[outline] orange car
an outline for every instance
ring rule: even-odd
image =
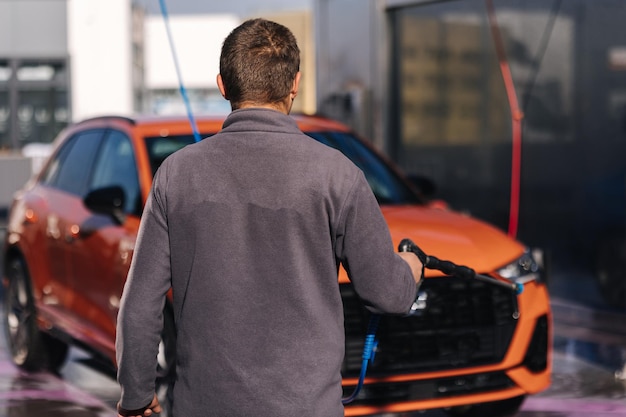
[[[343,152],[363,170],[383,210],[396,246],[404,237],[414,240],[426,253],[464,265],[496,279],[523,284],[524,290],[519,296],[503,287],[480,281],[451,277],[429,269],[420,291],[421,313],[412,317],[383,317],[378,332],[379,342],[362,391],[344,412],[349,416],[443,408],[461,412],[484,412],[489,407],[489,415],[518,409],[526,395],[544,390],[550,383],[551,363],[551,316],[544,275],[535,253],[490,225],[427,201],[391,164],[342,125],[320,117],[294,116],[304,133]],[[195,140],[188,121],[183,118],[155,118],[98,117],[72,125],[58,136],[55,150],[40,173],[16,194],[9,215],[4,257],[5,326],[12,359],[18,367],[28,370],[56,370],[64,364],[69,344],[78,344],[114,365],[115,324],[122,290],[133,252],[142,209],[155,171],[167,156]],[[338,280],[345,305],[346,353],[342,371],[346,395],[353,391],[359,376],[367,316],[342,269]],[[160,358],[160,394],[167,395],[174,369],[175,329],[170,306],[166,306]],[[209,137],[220,129],[224,118],[197,118],[197,125],[202,137]]]

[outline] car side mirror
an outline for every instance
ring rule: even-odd
[[[416,187],[419,192],[421,196],[427,199],[431,199],[435,195],[437,188],[433,180],[427,177],[419,175],[409,175],[408,179],[414,187]]]
[[[123,210],[125,203],[125,193],[122,187],[118,186],[110,186],[93,190],[88,193],[83,200],[84,203],[87,208],[95,213],[107,215],[114,219],[118,224],[122,224],[125,220],[124,210]]]
[[[445,210],[449,209],[448,203],[441,199],[434,198],[437,191],[436,183],[430,178],[418,175],[411,175],[407,177],[411,183],[417,190],[420,194],[426,201],[427,205],[431,208]]]

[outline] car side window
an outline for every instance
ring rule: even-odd
[[[112,186],[119,186],[125,191],[125,199],[124,212],[126,213],[139,215],[141,211],[141,198],[134,150],[131,141],[125,133],[115,130],[110,130],[105,136],[103,144],[96,161],[94,171],[90,185],[90,190]]]
[[[82,197],[85,195],[93,161],[101,141],[103,130],[97,129],[78,133],[68,140],[61,148],[54,157],[44,173],[42,181],[44,184],[67,192]]]

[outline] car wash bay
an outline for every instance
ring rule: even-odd
[[[626,415],[626,379],[621,378],[626,358],[626,314],[602,311],[553,297],[552,306],[554,325],[554,346],[552,383],[550,389],[527,398],[517,417],[604,417]],[[113,375],[102,370],[84,353],[77,349],[72,349],[68,360],[58,375],[43,373],[31,374],[19,371],[11,364],[3,334],[0,340],[0,417],[28,417],[41,415],[78,417],[85,416],[114,416],[119,390]],[[427,410],[410,416],[441,417],[448,415],[442,410]],[[5,226],[0,223],[0,238],[4,237]]]

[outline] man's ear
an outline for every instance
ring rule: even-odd
[[[228,100],[228,98],[226,92],[221,75],[222,74],[218,74],[217,77],[217,82],[218,88],[222,96],[227,100]]]
[[[290,92],[291,97],[292,101],[296,97],[298,93],[301,75],[301,72],[297,72],[294,80],[292,88]]]

